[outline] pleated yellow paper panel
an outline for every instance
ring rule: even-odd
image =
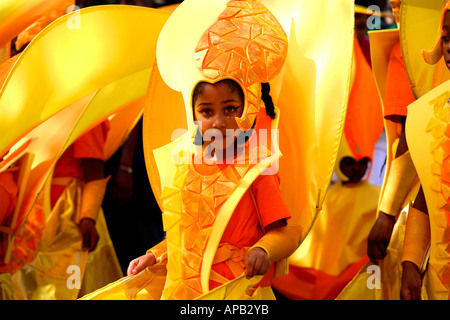
[[[403,57],[414,95],[419,98],[431,89],[435,66],[427,64],[423,58],[421,52],[423,49],[428,50],[434,46],[439,30],[440,19],[442,7],[442,0],[404,0],[401,5],[400,26],[400,36],[402,47]]]

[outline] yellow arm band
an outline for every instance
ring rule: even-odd
[[[416,171],[409,152],[409,150],[397,158],[393,160],[391,166],[384,188],[381,201],[379,206],[379,210],[391,216],[397,216],[401,210],[406,197],[416,177]]]
[[[165,239],[153,247],[151,249],[147,250],[146,254],[150,253],[150,252],[154,254],[157,263],[167,260],[167,240]]]
[[[85,218],[89,218],[96,221],[101,208],[108,181],[111,178],[109,177],[103,179],[93,180],[87,183],[83,186],[81,204],[81,209],[76,221],[78,223]]]
[[[294,253],[298,246],[301,235],[301,227],[286,226],[284,227],[278,227],[273,229],[269,231],[262,237],[258,240],[254,246],[250,249],[258,247],[264,250],[268,255],[271,262],[275,262],[287,258]]]
[[[430,223],[428,215],[415,208],[410,205],[406,226],[402,255],[402,262],[407,261],[413,262],[418,267],[421,272],[423,272],[425,268],[430,242]]]

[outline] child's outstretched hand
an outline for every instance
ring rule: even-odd
[[[156,260],[155,255],[151,252],[148,253],[137,258],[131,261],[128,267],[127,271],[127,275],[134,275],[138,273],[144,269],[145,268],[154,264],[155,264]]]
[[[271,262],[268,255],[263,249],[256,247],[248,251],[245,258],[246,274],[247,279],[249,279],[256,275],[262,275],[266,274],[269,270],[271,266]]]

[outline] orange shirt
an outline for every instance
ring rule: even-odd
[[[81,159],[87,158],[104,160],[104,147],[108,130],[109,130],[109,121],[104,121],[87,132],[78,138],[73,144],[69,146],[63,154],[58,160],[56,164],[53,176],[54,178],[63,177],[73,177],[84,181],[81,163]],[[65,186],[53,185],[52,190],[51,202],[53,207]]]
[[[234,211],[225,230],[221,240],[221,244],[226,243],[238,248],[249,247],[253,246],[264,234],[260,225],[259,218],[252,199],[249,193],[251,190],[247,190]],[[263,228],[272,223],[283,218],[287,220],[291,217],[289,210],[282,198],[279,185],[279,175],[260,175],[253,183],[251,188],[254,193],[258,207]],[[213,264],[212,269],[231,281],[235,276],[225,262]],[[263,286],[270,286],[273,276],[273,265],[271,269],[264,277],[260,284]],[[216,287],[220,284],[210,280],[210,290]]]
[[[401,50],[400,42],[397,42],[392,49],[390,55],[388,68],[386,82],[386,86],[384,110],[384,117],[392,115],[407,116],[407,106],[416,100],[411,88],[409,80],[404,63]]]

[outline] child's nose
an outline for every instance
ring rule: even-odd
[[[214,118],[212,126],[214,128],[220,128],[225,127],[225,117],[221,115],[216,115]]]

